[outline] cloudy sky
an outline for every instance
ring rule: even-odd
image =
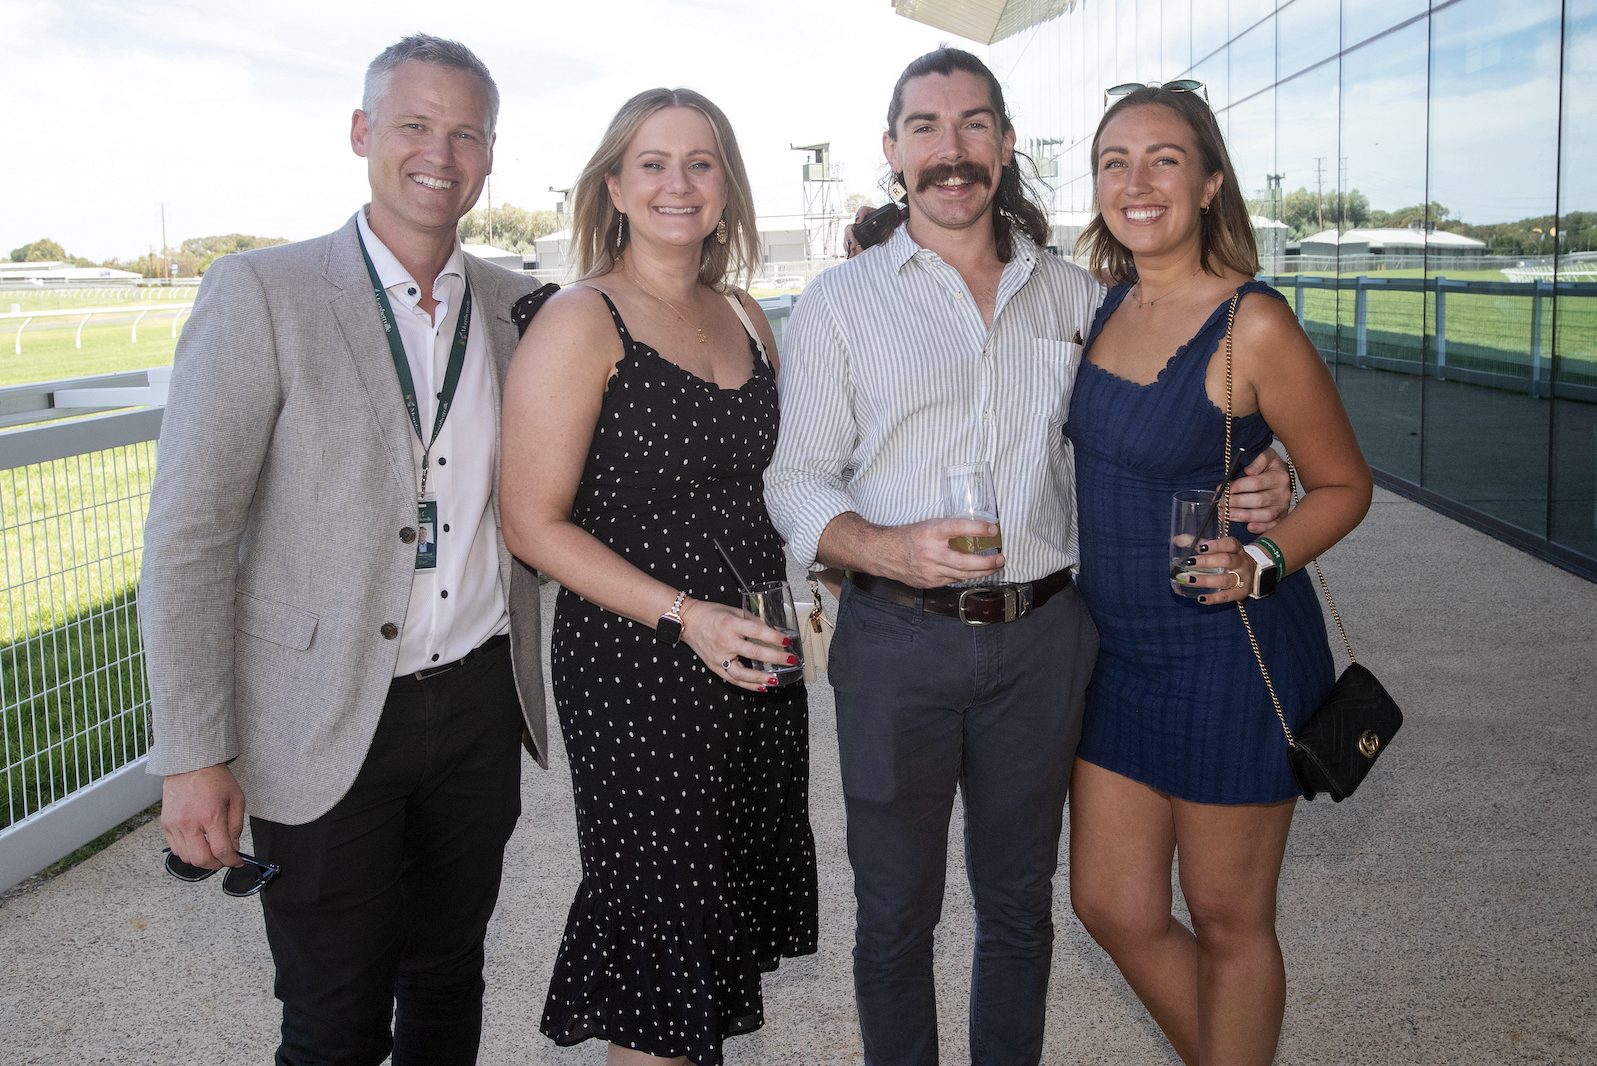
[[[350,153],[348,134],[366,63],[392,40],[419,30],[460,39],[480,54],[494,74],[503,95],[492,189],[494,201],[532,209],[553,208],[552,187],[570,186],[619,103],[643,87],[680,84],[702,91],[727,111],[742,144],[761,215],[802,211],[801,154],[788,145],[830,141],[847,191],[875,194],[883,171],[879,141],[892,84],[907,61],[945,42],[982,50],[894,14],[890,0],[463,0],[441,5],[410,0],[276,0],[258,5],[198,0],[5,0],[0,62],[8,92],[0,184],[0,254],[40,237],[56,239],[74,256],[127,258],[160,246],[163,203],[168,241],[232,232],[301,239],[337,228],[365,198],[364,164]]]

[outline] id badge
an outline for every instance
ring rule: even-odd
[[[437,526],[437,500],[429,496],[421,498],[418,502],[417,547],[416,567],[418,571],[435,569],[438,561]]]

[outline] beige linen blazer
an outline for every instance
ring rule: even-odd
[[[177,348],[146,526],[139,605],[154,711],[154,741],[146,768],[162,776],[229,761],[252,815],[298,825],[322,815],[347,792],[366,756],[393,677],[410,591],[416,549],[399,534],[417,520],[410,428],[352,220],[326,237],[221,258],[207,273]],[[547,736],[537,575],[512,558],[500,539],[500,573],[508,593],[515,678],[533,755],[547,766]],[[534,287],[531,280],[465,256],[476,311],[473,327],[485,326],[497,393],[519,335],[509,315],[513,302]],[[492,508],[499,519],[498,483]]]

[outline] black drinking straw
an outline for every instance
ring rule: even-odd
[[[750,592],[750,585],[743,577],[718,538],[712,537],[712,543],[735,578],[744,594]]]

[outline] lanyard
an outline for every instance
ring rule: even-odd
[[[407,356],[397,330],[397,323],[385,290],[365,246],[363,237],[357,232],[364,261],[372,283],[380,317],[402,391],[402,397],[417,437],[423,444],[422,471],[419,498],[426,495],[430,450],[446,420],[453,401],[463,367],[471,316],[472,298],[468,281],[463,277],[464,293],[430,438],[423,437],[415,387]]]

